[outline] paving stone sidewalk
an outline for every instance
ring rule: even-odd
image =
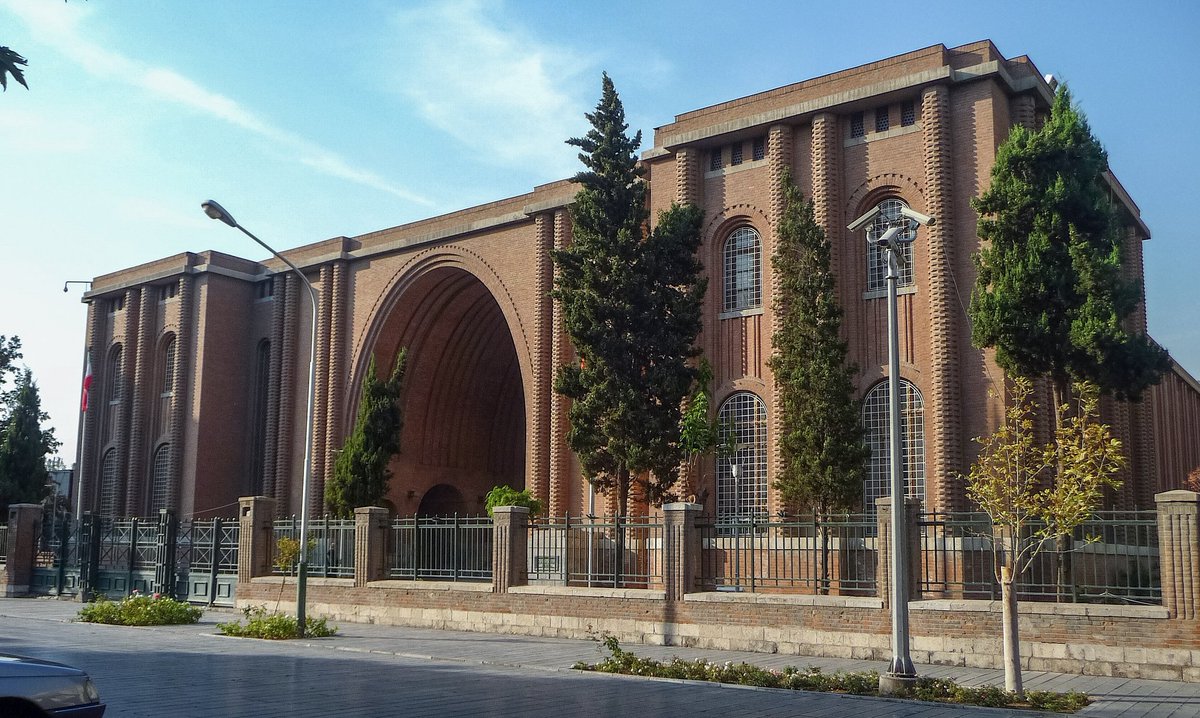
[[[338,635],[332,639],[309,639],[288,644],[321,653],[345,651],[415,659],[566,672],[578,661],[593,662],[602,656],[597,643],[592,641],[347,623],[338,623]],[[1077,690],[1088,693],[1095,700],[1079,716],[1135,718],[1142,716],[1182,718],[1189,716],[1200,718],[1200,684],[1026,671],[1024,675],[1026,689],[1061,691]],[[883,662],[674,647],[627,645],[637,655],[662,659],[678,658],[741,662],[779,669],[789,665],[818,667],[827,672],[885,669]],[[0,599],[0,634],[4,622],[14,620],[70,622],[78,612],[78,603],[48,599]],[[1003,672],[998,670],[930,665],[917,665],[920,675],[950,678],[964,685],[1003,685]],[[199,625],[158,627],[152,630],[196,635],[197,640],[230,640],[216,635],[215,624],[240,617],[240,612],[216,609],[207,611]]]

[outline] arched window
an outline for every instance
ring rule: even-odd
[[[268,391],[270,366],[271,344],[269,340],[264,339],[257,345],[256,360],[250,421],[251,445],[249,474],[250,480],[249,495],[259,495],[263,492],[266,448]]]
[[[170,431],[170,419],[171,415],[170,406],[174,396],[174,383],[176,356],[176,338],[171,334],[162,345],[159,361],[158,384],[158,403],[156,420],[154,425],[157,432],[156,438],[167,436]]]
[[[908,205],[901,200],[896,198],[888,198],[879,203],[880,214],[872,223],[868,230],[868,242],[867,291],[886,290],[887,265],[886,252],[875,243],[891,224],[901,218],[900,209]],[[898,286],[909,286],[914,284],[913,258],[912,241],[904,242],[900,251],[902,260],[899,270]],[[901,237],[908,240],[915,239],[916,234],[915,229],[909,228],[902,233]]]
[[[867,444],[871,451],[864,490],[864,503],[867,512],[874,512],[874,502],[878,498],[890,495],[890,441],[889,380],[884,380],[869,391],[863,402],[862,414]],[[900,392],[902,452],[902,473],[907,495],[925,500],[925,452],[923,418],[923,400],[920,393],[912,383],[900,378]]]
[[[115,436],[120,416],[121,403],[124,392],[124,379],[122,371],[122,361],[123,353],[122,348],[119,344],[112,347],[109,353],[103,378],[104,410],[104,417],[101,435],[103,444],[109,443]]]
[[[724,294],[723,311],[728,312],[760,308],[762,304],[761,278],[761,243],[759,235],[752,227],[742,226],[731,232],[724,245]]]
[[[117,453],[115,449],[111,448],[103,454],[101,465],[98,508],[99,516],[112,517],[116,515],[119,498],[119,487],[117,467]]]
[[[767,511],[767,416],[764,402],[757,395],[747,392],[732,394],[722,405],[718,415],[719,425],[728,429],[735,450],[731,455],[717,457],[717,518],[719,523],[730,523],[754,517],[764,518]]]
[[[170,462],[171,458],[170,449],[170,444],[164,443],[155,448],[151,464],[151,482],[150,511],[151,515],[157,514],[159,510],[170,507]]]

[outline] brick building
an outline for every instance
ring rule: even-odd
[[[565,442],[568,405],[550,389],[554,367],[573,357],[557,308],[547,295],[554,277],[549,251],[572,241],[568,208],[577,187],[563,180],[482,206],[355,237],[336,237],[286,252],[318,289],[318,307],[310,312],[306,292],[278,261],[255,262],[213,252],[185,253],[96,278],[90,292],[86,341],[95,375],[81,458],[84,505],[105,514],[142,514],[169,506],[187,515],[227,514],[239,495],[267,495],[295,511],[300,505],[310,327],[316,321],[317,337],[312,509],[319,510],[322,488],[354,417],[357,390],[371,357],[388,367],[401,346],[409,348],[404,430],[389,501],[397,513],[479,513],[486,490],[497,483],[530,488],[555,514],[586,509],[589,491]],[[961,473],[975,455],[971,438],[991,431],[1003,413],[1002,399],[988,398],[1003,376],[989,353],[973,349],[964,307],[975,278],[971,258],[979,244],[970,200],[985,188],[997,148],[1015,124],[1035,126],[1047,112],[1054,92],[1027,57],[1005,59],[988,40],[948,49],[940,45],[687,113],[658,129],[644,157],[653,215],[673,202],[694,202],[706,211],[702,257],[710,278],[701,347],[715,369],[715,406],[745,446],[737,456],[707,462],[685,487],[719,515],[780,508],[769,484],[779,469],[774,443],[778,413],[767,359],[771,353],[774,227],[781,211],[778,177],[789,167],[830,238],[845,324],[873,454],[866,491],[869,500],[886,492],[886,317],[882,258],[845,224],[877,205],[891,216],[903,205],[938,218],[935,225],[918,229],[900,291],[901,362],[908,489],[934,508],[965,508]],[[1200,459],[1200,384],[1178,365],[1141,404],[1106,402],[1104,414],[1132,456],[1125,487],[1110,499],[1117,506],[1151,507],[1153,493],[1177,486]],[[1110,175],[1111,194],[1134,218],[1125,246],[1128,273],[1142,277],[1141,243],[1150,236],[1133,201]],[[1137,312],[1133,328],[1145,331],[1145,312]]]

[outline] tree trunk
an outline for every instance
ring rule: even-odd
[[[1072,602],[1073,596],[1070,536],[1060,535],[1055,538],[1057,562],[1056,593],[1056,602],[1061,603]],[[1055,479],[1056,483],[1063,474],[1063,447],[1057,443],[1057,432],[1063,425],[1065,417],[1063,408],[1069,394],[1069,380],[1064,376],[1055,376],[1052,383],[1052,397],[1054,409],[1055,451]]]
[[[816,522],[817,558],[818,563],[817,568],[817,595],[829,595],[830,585],[830,564],[829,560],[830,548],[829,533],[824,519],[818,514]]]
[[[1005,690],[1023,696],[1018,619],[1017,601],[1013,571],[1010,566],[1002,566],[1000,579],[1002,595],[1002,637],[1005,680]]]

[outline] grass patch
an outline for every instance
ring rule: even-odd
[[[597,664],[579,662],[573,667],[579,670],[679,679],[698,680],[771,688],[843,693],[877,697],[879,674],[875,671],[824,673],[817,667],[801,669],[789,666],[780,671],[742,663],[711,663],[705,660],[686,660],[675,658],[666,662],[640,657],[621,648],[616,637],[606,634],[597,639],[609,655]],[[1074,713],[1091,702],[1087,695],[1079,692],[1059,693],[1044,691],[1027,691],[1023,698],[995,686],[965,687],[945,679],[920,677],[907,697],[918,700],[976,706],[1018,708],[1067,713]]]
[[[274,640],[281,640],[297,638],[298,618],[275,611],[268,614],[265,606],[253,606],[242,609],[247,623],[243,624],[240,620],[227,623],[218,623],[217,627],[223,635],[241,637],[247,637]],[[305,617],[305,636],[317,638],[334,636],[337,631],[336,626],[328,626],[325,618]]]
[[[202,610],[187,603],[157,594],[147,595],[134,591],[131,595],[115,602],[102,597],[82,607],[77,617],[79,621],[114,625],[141,626],[176,625],[197,623],[202,614]]]

